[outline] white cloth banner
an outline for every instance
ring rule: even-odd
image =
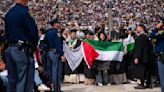
[[[71,69],[73,71],[79,66],[83,58],[82,49],[80,45],[78,48],[74,49],[70,49],[66,43],[65,44],[64,42],[63,47],[64,54]]]

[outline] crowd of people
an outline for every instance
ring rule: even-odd
[[[29,2],[30,14],[35,20],[39,30],[39,41],[38,50],[34,53],[35,63],[35,74],[34,81],[36,90],[42,90],[53,91],[54,84],[50,83],[50,78],[48,70],[49,64],[47,61],[47,50],[45,47],[45,36],[47,33],[47,29],[51,28],[51,20],[55,18],[59,20],[61,27],[60,32],[62,40],[66,42],[71,49],[75,49],[79,47],[82,41],[86,39],[101,41],[106,41],[110,42],[117,41],[121,41],[129,36],[135,37],[136,41],[136,46],[134,50],[125,54],[122,62],[114,61],[116,62],[103,62],[95,60],[91,69],[88,69],[84,59],[83,61],[75,71],[71,70],[67,61],[61,63],[62,70],[60,71],[62,74],[61,81],[74,84],[83,82],[87,85],[95,85],[99,86],[115,84],[129,83],[134,81],[140,86],[134,87],[137,89],[145,89],[144,85],[144,81],[147,80],[147,88],[153,88],[159,84],[159,77],[157,67],[157,58],[153,50],[153,46],[155,43],[155,41],[150,42],[144,52],[143,52],[137,48],[144,48],[138,46],[142,44],[143,38],[147,43],[148,37],[154,39],[158,39],[149,33],[156,28],[162,30],[163,24],[160,25],[159,21],[164,21],[158,16],[163,16],[158,6],[164,7],[164,3],[155,3],[155,0],[49,0],[34,0]],[[5,32],[5,26],[4,17],[6,13],[13,3],[11,0],[1,0],[0,3],[0,66],[0,86],[2,82],[2,89],[6,90],[5,89],[8,79],[5,62],[4,55],[6,48],[4,44],[5,42],[4,38]],[[141,61],[138,53],[142,53],[146,52],[151,53],[151,60],[145,64],[136,66]],[[114,28],[110,33],[108,26],[109,14],[109,8],[111,8],[113,17],[112,18]],[[142,38],[141,36],[142,41],[141,42],[137,34],[147,34]],[[143,76],[150,78],[143,78]],[[137,69],[140,67],[140,70]]]
[[[109,0],[74,0],[54,0],[50,1],[46,0],[34,0],[29,3],[29,4],[32,16],[35,18],[39,28],[46,28],[50,26],[47,24],[53,17],[58,16],[60,19],[62,23],[62,27],[65,27],[70,28],[72,23],[72,21],[77,19],[82,29],[83,28],[89,28],[93,30],[94,29],[96,25],[100,25],[103,24],[106,28],[108,25],[108,17]],[[150,0],[110,0],[111,2],[110,8],[111,6],[112,8],[114,27],[115,30],[119,30],[119,28],[129,28],[129,27],[134,29],[135,25],[140,23],[141,21],[145,24],[148,29],[151,29],[158,21],[158,16],[162,14],[159,13],[161,13],[156,4],[153,0],[149,1]],[[1,3],[0,10],[0,14],[5,14],[5,13],[12,3],[12,1],[8,0],[2,0],[0,3]],[[163,7],[163,3],[161,3],[161,7]]]

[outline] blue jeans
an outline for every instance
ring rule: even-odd
[[[37,70],[35,70],[34,83],[35,81],[36,86],[40,86],[38,85],[43,84],[42,80],[40,78],[39,74]]]
[[[98,74],[96,76],[96,83],[101,83],[105,85],[107,85],[109,82],[109,75],[107,70],[98,70]]]
[[[7,86],[8,80],[7,76],[4,76],[0,75],[0,80],[1,78],[3,82],[3,86]]]
[[[158,68],[160,80],[161,88],[162,91],[160,92],[164,92],[164,64],[159,61],[158,62]]]
[[[34,79],[34,73],[35,69],[34,64],[34,60],[32,56],[28,55],[23,51],[18,50],[18,48],[14,46],[12,47],[8,47],[6,51],[6,57],[5,55],[6,60],[8,73],[8,77],[7,92],[32,92]]]
[[[41,56],[41,60],[43,64],[43,67],[46,73],[47,73],[48,66],[47,65],[48,61],[47,63],[47,52],[43,51],[42,50]]]
[[[47,60],[48,64],[48,68],[49,66],[48,72],[49,70],[48,74],[50,75],[51,81],[53,84],[54,82],[54,92],[60,92],[61,90],[60,79],[61,81],[61,65],[62,65],[59,59],[59,54],[55,51],[49,51],[48,54],[48,62]]]

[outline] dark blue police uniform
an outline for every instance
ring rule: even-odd
[[[47,43],[48,51],[49,49],[48,55],[48,59],[47,63],[48,71],[47,71],[51,78],[51,82],[55,85],[53,86],[54,88],[54,92],[61,92],[60,79],[61,81],[61,67],[60,56],[62,56],[63,55],[62,42],[58,32],[58,29],[52,28],[53,29],[49,29],[45,36],[45,40]]]
[[[6,58],[8,73],[8,79],[7,92],[32,92],[34,79],[34,71],[35,71],[33,55],[30,55],[28,52],[33,49],[26,49],[28,48],[32,48],[33,45],[34,49],[37,45],[38,41],[38,30],[35,22],[33,18],[30,16],[28,7],[26,6],[24,6],[18,3],[16,3],[7,13],[5,17],[5,21],[6,37],[7,40],[9,45],[6,51]],[[31,43],[31,45],[28,44]]]
[[[162,58],[164,54],[164,33],[160,34],[158,34],[158,31],[160,31],[156,28],[155,28],[150,35],[150,36],[152,39],[156,39],[155,50],[156,52],[159,56],[158,64],[158,68],[160,80],[162,92],[164,92],[164,60],[160,58]]]

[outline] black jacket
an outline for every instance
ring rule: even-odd
[[[138,58],[140,63],[148,63],[149,61],[150,55],[152,50],[151,49],[151,44],[149,38],[146,36],[148,35],[142,34],[136,39],[135,43],[134,58]]]

